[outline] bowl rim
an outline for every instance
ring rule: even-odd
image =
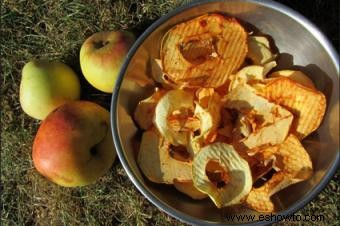
[[[141,193],[154,205],[159,209],[168,214],[176,219],[188,224],[209,225],[236,225],[234,224],[212,222],[193,217],[180,211],[175,209],[159,199],[149,191],[149,189],[140,182],[135,176],[128,163],[126,156],[125,156],[118,131],[117,117],[118,95],[126,71],[131,60],[138,49],[147,37],[161,25],[169,19],[184,11],[194,7],[206,4],[218,2],[226,2],[223,0],[203,0],[199,1],[195,1],[177,8],[162,16],[148,27],[137,39],[130,49],[122,66],[112,93],[110,116],[112,134],[117,154],[121,163],[129,178]],[[323,33],[311,22],[305,17],[296,11],[280,3],[269,0],[264,0],[260,1],[254,0],[232,0],[235,2],[248,2],[264,6],[280,12],[287,15],[302,25],[317,38],[331,58],[335,66],[339,77],[339,62],[338,55],[334,48]],[[339,166],[339,152],[338,152],[329,169],[319,183],[307,194],[287,209],[273,214],[278,215],[285,216],[293,214],[302,208],[311,201],[322,191],[332,178]],[[249,225],[253,226],[264,225],[268,225],[278,221],[272,220],[274,221],[259,221],[249,222],[241,225]]]

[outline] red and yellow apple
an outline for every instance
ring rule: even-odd
[[[88,82],[97,89],[107,93],[112,93],[114,86],[124,60],[125,60],[127,53],[135,39],[133,34],[129,32],[117,31],[106,31],[102,32],[96,33],[89,37],[83,44],[80,51],[80,62],[82,73]]]
[[[102,107],[94,103],[86,101],[72,101],[61,106],[51,113],[42,123],[39,128],[33,144],[33,151],[32,155],[34,165],[38,172],[53,182],[60,185],[68,187],[83,186],[94,182],[108,171],[112,165],[116,157],[110,126],[109,112]]]
[[[22,77],[20,85],[20,104],[25,113],[26,113],[32,117],[38,119],[43,120],[48,114],[59,106],[70,100],[78,100],[80,96],[80,83],[77,76],[70,67],[60,62],[40,60],[36,60],[26,63],[22,71]]]

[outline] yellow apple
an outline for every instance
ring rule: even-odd
[[[77,100],[80,96],[80,83],[78,78],[71,68],[61,62],[57,62],[40,60],[36,60],[26,63],[22,71],[22,76],[20,86],[20,103],[23,111],[32,117],[38,119],[43,120],[48,114],[59,106],[70,100]]]
[[[135,39],[133,34],[129,32],[117,31],[106,31],[102,32],[96,33],[89,37],[83,44],[80,51],[80,62],[82,73],[88,82],[97,89],[107,93],[112,93],[114,86],[124,60],[125,60],[127,53]]]
[[[102,107],[94,103],[86,101],[72,101],[61,106],[51,113],[41,124],[34,140],[32,157],[34,165],[38,172],[53,182],[62,186],[70,187],[83,186],[94,182],[108,171],[112,165],[116,157],[110,126],[110,121],[109,112]]]

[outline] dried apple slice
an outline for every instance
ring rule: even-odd
[[[256,94],[254,89],[246,84],[238,86],[231,92],[227,95],[226,102],[226,108],[235,109],[240,112],[239,119],[240,123],[238,123],[236,131],[243,134],[245,137],[240,140],[241,143],[250,149],[267,144],[274,145],[282,143],[288,134],[293,118],[293,116],[290,112],[278,105],[270,102],[266,99]]]
[[[251,59],[253,64],[258,65],[263,65],[275,59],[276,55],[271,52],[268,39],[266,37],[260,36],[249,36],[247,42],[248,46],[248,50],[247,57]]]
[[[194,187],[192,180],[181,181],[176,179],[174,181],[174,187],[179,191],[189,196],[193,199],[197,200],[201,200],[208,197],[205,193],[200,192],[197,188]]]
[[[172,131],[178,132],[183,131],[183,132],[188,131],[192,132],[196,131],[200,129],[200,120],[196,117],[190,117],[192,116],[186,117],[179,117],[176,115],[170,115],[172,116],[168,117],[168,124]]]
[[[229,18],[219,14],[206,14],[188,21],[179,24],[170,29],[164,37],[161,47],[161,57],[164,73],[168,75],[170,80],[181,86],[190,87],[218,87],[225,83],[230,75],[236,71],[240,67],[244,60],[247,52],[247,34],[243,27],[233,18]]]
[[[260,91],[263,96],[270,101],[280,105],[284,107],[294,114],[294,119],[292,125],[292,131],[300,140],[307,136],[318,128],[323,118],[325,112],[326,106],[326,99],[323,93],[319,91],[306,87],[288,78],[280,77],[271,81]]]
[[[190,131],[174,131],[169,124],[169,117],[173,116],[177,114],[179,118],[182,113],[188,114],[186,113],[194,110],[194,103],[193,101],[194,97],[193,93],[191,93],[181,90],[177,89],[173,90],[167,92],[159,101],[156,106],[155,113],[154,121],[155,125],[163,137],[169,142],[174,145],[187,145],[190,134]]]
[[[217,142],[206,146],[201,149],[194,158],[192,169],[193,182],[195,187],[202,192],[208,194],[217,207],[220,208],[240,203],[243,198],[248,194],[252,186],[252,178],[250,169],[247,161],[241,158],[231,145]],[[218,164],[221,170],[216,170],[208,175],[211,170],[207,169],[207,165],[213,160],[214,165]]]
[[[163,71],[163,68],[162,63],[160,59],[151,59],[151,63],[150,61],[151,67],[151,73],[152,77],[155,81],[159,83],[165,88],[171,89],[172,88],[176,88],[180,89],[183,88],[177,85],[172,81],[169,78]]]
[[[252,65],[244,67],[240,70],[237,72],[235,77],[232,81],[230,86],[229,87],[229,91],[230,91],[235,88],[240,84],[249,83],[255,83],[258,81],[264,80],[268,72],[277,65],[275,61],[270,61],[263,66],[257,65]]]
[[[316,89],[314,84],[313,82],[307,75],[300,71],[294,70],[281,70],[272,73],[268,76],[269,78],[286,77],[291,79],[307,87],[312,89]]]
[[[276,161],[281,161],[281,163],[278,163],[279,167],[279,171],[274,174],[264,185],[258,188],[253,188],[250,192],[245,201],[245,204],[250,208],[260,212],[274,212],[274,205],[270,199],[272,195],[292,184],[305,180],[311,177],[312,173],[312,163],[310,158],[307,152],[302,145],[296,136],[290,134],[284,142],[280,145],[278,151],[274,154],[278,157]]]
[[[267,179],[263,177],[272,170],[279,170],[278,166],[278,162],[275,160],[278,158],[274,155],[278,153],[279,145],[274,145],[276,146],[269,146],[258,148],[252,149],[247,151],[247,156],[248,156],[247,160],[250,166],[252,174],[253,181],[254,183],[253,187],[254,187],[256,183],[257,183]]]
[[[220,111],[221,113],[221,106],[222,104],[220,95],[211,88],[202,88],[198,90],[196,94],[198,98],[198,103],[196,103],[195,114],[200,120],[201,122],[201,126],[200,130],[201,136],[203,136],[207,140],[208,136],[215,132],[220,122],[221,118]]]
[[[215,89],[209,88],[200,88],[196,93],[198,100],[196,105],[194,114],[200,121],[199,135],[195,133],[198,131],[191,133],[189,148],[188,148],[193,155],[198,152],[203,145],[214,141],[214,136],[217,132],[217,129],[221,119],[221,115],[220,115],[222,103],[221,102],[221,98],[218,93],[213,90]]]
[[[153,125],[153,119],[155,111],[156,106],[161,97],[166,93],[166,91],[161,89],[156,89],[154,93],[149,97],[139,102],[135,110],[134,114],[134,118],[139,126],[143,129],[145,129],[145,130],[149,128]]]
[[[178,160],[179,158],[172,154],[171,145],[164,140],[160,135],[156,129],[151,129],[144,132],[137,159],[138,164],[142,171],[145,176],[151,181],[156,183],[160,183],[173,184],[173,179],[182,180],[191,180],[192,176],[192,165],[189,155],[186,159]],[[182,156],[184,155],[178,154]]]

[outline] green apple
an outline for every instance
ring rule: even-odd
[[[86,101],[72,101],[61,106],[51,113],[41,124],[34,140],[32,157],[34,165],[38,172],[53,182],[62,186],[70,187],[83,186],[94,182],[108,171],[112,165],[116,157],[110,126],[110,121],[109,112],[102,107],[94,103]]]
[[[38,119],[43,120],[48,114],[59,106],[70,100],[76,100],[80,98],[80,83],[78,78],[71,68],[61,62],[57,62],[41,60],[35,60],[27,63],[22,70],[22,77],[20,85],[20,104],[25,113],[26,113],[32,117]]]
[[[80,51],[80,63],[82,72],[87,81],[98,90],[108,93],[112,93],[114,86],[124,60],[125,60],[127,53],[135,39],[133,34],[129,32],[117,31],[106,31],[102,32],[96,33],[89,37],[83,44]]]

